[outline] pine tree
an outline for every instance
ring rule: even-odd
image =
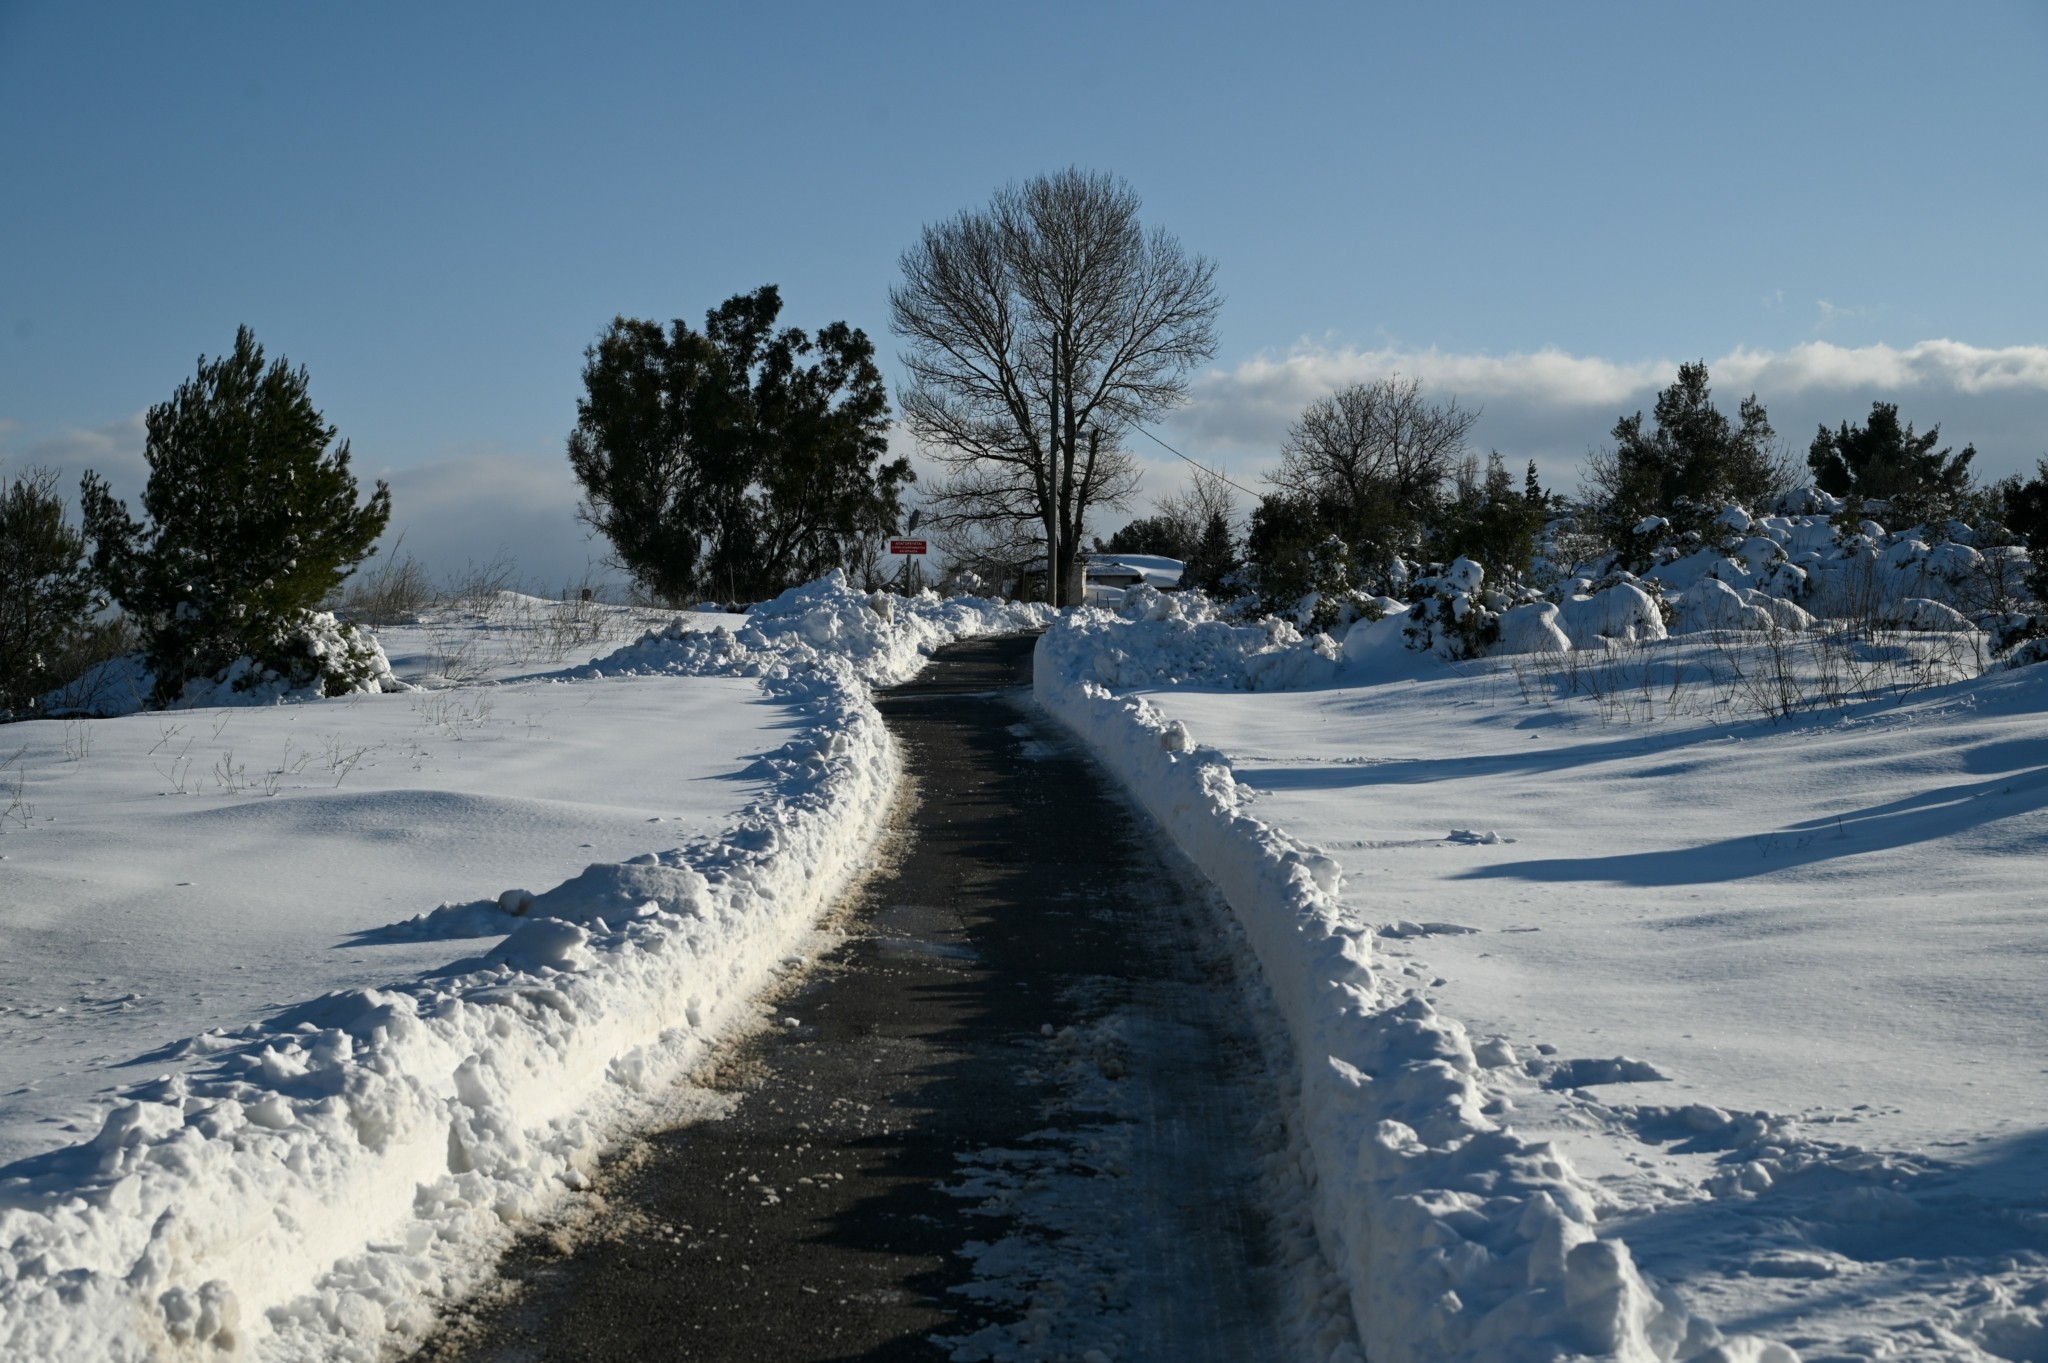
[[[1533,461],[1519,495],[1499,453],[1491,453],[1482,472],[1475,467],[1460,476],[1456,493],[1438,518],[1434,554],[1446,562],[1462,556],[1483,565],[1488,583],[1516,582],[1528,573],[1535,548],[1535,537],[1543,522],[1543,495],[1536,483]]]
[[[1204,523],[1199,537],[1186,556],[1183,585],[1196,587],[1212,594],[1223,593],[1225,579],[1241,566],[1235,541],[1226,518],[1221,511],[1212,511]]]
[[[1972,445],[1957,453],[1950,448],[1938,449],[1939,425],[1917,436],[1911,423],[1900,424],[1897,405],[1874,401],[1867,423],[1856,427],[1845,421],[1835,433],[1821,426],[1808,452],[1808,465],[1822,490],[1857,501],[1856,520],[1861,520],[1860,502],[1876,498],[1892,505],[1890,519],[1899,524],[1943,523],[1961,511],[1970,493],[1970,465],[1977,453]]]
[[[247,326],[238,329],[233,352],[211,361],[200,357],[197,374],[147,413],[145,457],[151,470],[141,504],[148,520],[138,524],[101,478],[88,472],[81,488],[87,534],[94,542],[94,567],[122,607],[143,624],[159,704],[174,701],[190,680],[217,675],[244,655],[301,669],[304,659],[271,658],[298,618],[312,610],[370,554],[390,515],[390,495],[383,481],[360,507],[348,448],[309,400],[307,372],[280,359],[265,368],[263,351]]]
[[[84,537],[67,522],[54,471],[35,469],[17,474],[0,493],[0,713],[33,709],[37,696],[66,679],[59,674],[60,662],[72,642],[90,629],[93,614],[105,603],[91,580]]]
[[[1996,488],[1999,500],[1998,513],[2009,531],[2017,534],[2029,548],[2032,567],[2028,580],[2029,589],[2036,601],[2048,608],[2048,455],[2038,460],[2035,476],[2024,482],[2015,474],[2002,481]]]
[[[1621,419],[1613,429],[1613,449],[1594,452],[1587,469],[1604,530],[1619,543],[1645,516],[1663,516],[1684,530],[1700,529],[1730,502],[1756,507],[1789,479],[1774,445],[1774,433],[1762,404],[1752,395],[1741,402],[1734,422],[1714,406],[1705,362],[1682,364],[1676,381],[1659,393],[1647,431],[1641,411]]]

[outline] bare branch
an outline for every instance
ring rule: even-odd
[[[891,292],[892,324],[907,346],[901,358],[911,377],[900,403],[911,432],[952,476],[926,498],[935,523],[993,525],[1007,516],[1021,536],[1030,522],[1040,543],[1057,538],[1054,591],[1066,580],[1092,507],[1122,505],[1137,487],[1138,463],[1118,442],[1132,424],[1156,418],[1184,399],[1190,372],[1215,350],[1214,318],[1220,304],[1211,261],[1189,254],[1171,234],[1139,225],[1137,193],[1116,177],[1071,169],[998,190],[988,206],[924,228],[919,244],[902,257],[903,282]]]

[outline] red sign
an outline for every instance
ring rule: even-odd
[[[928,542],[923,539],[894,539],[889,542],[889,552],[894,555],[925,555],[928,551]]]

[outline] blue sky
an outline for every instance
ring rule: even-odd
[[[2048,449],[2048,5],[1088,6],[64,6],[0,2],[0,461],[140,473],[138,416],[249,323],[269,350],[310,367],[315,401],[352,441],[361,470],[391,476],[411,546],[447,560],[511,549],[538,581],[571,574],[593,552],[568,519],[574,495],[563,456],[584,348],[613,314],[696,318],[727,295],[773,280],[799,326],[845,317],[892,354],[885,294],[919,225],[984,201],[999,183],[1073,163],[1120,173],[1145,197],[1146,215],[1219,263],[1221,349],[1168,438],[1251,483],[1302,403],[1339,382],[1397,368],[1485,410],[1476,437],[1569,483],[1573,461],[1689,357],[1708,359],[1729,402],[1754,386],[1793,445],[1880,397],[1978,447],[1987,473],[2024,468]]]

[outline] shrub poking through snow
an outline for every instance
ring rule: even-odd
[[[2007,668],[2019,668],[2048,661],[2048,636],[2036,635],[2015,646],[2002,660],[2002,665]]]
[[[236,691],[267,689],[335,696],[399,689],[385,653],[373,636],[327,612],[308,612],[272,622],[256,653],[237,661],[238,674],[226,679]]]
[[[1482,589],[1485,569],[1471,559],[1460,557],[1436,573],[1417,577],[1410,588],[1413,600],[1403,632],[1406,645],[1413,650],[1430,652],[1449,660],[1473,659],[1487,653],[1500,637],[1500,601],[1489,601]]]
[[[2048,614],[2031,614],[2015,612],[1986,618],[1980,623],[1989,636],[1990,650],[2002,668],[2016,668],[2031,665],[2048,659]]]

